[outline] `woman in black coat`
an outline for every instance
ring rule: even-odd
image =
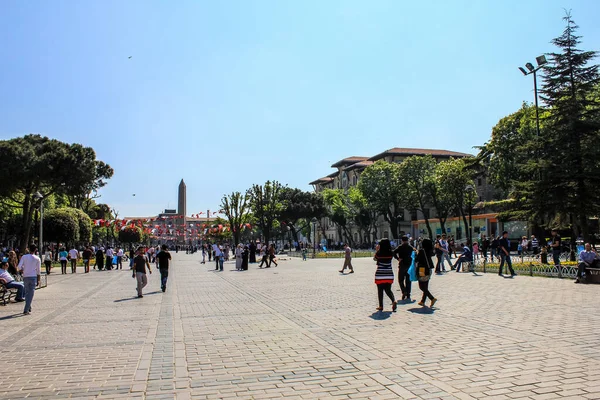
[[[242,253],[242,263],[241,270],[248,270],[248,266],[249,256],[250,252],[248,246],[244,246]]]
[[[417,271],[416,271],[418,279],[419,287],[423,293],[421,301],[417,304],[424,306],[427,298],[431,301],[430,308],[433,307],[437,300],[430,292],[428,287],[433,267],[433,263],[431,259],[433,255],[433,242],[429,239],[424,239],[422,242],[421,247],[418,251],[416,260],[417,264]]]

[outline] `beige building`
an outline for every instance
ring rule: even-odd
[[[317,193],[327,189],[346,189],[356,186],[364,169],[381,159],[390,162],[400,163],[408,157],[430,155],[438,162],[456,158],[472,157],[472,155],[453,151],[432,149],[397,148],[393,148],[371,157],[357,156],[347,157],[330,166],[336,169],[333,173],[309,183]],[[339,235],[335,225],[327,218],[323,218],[320,222],[320,241],[326,240],[329,245],[339,243],[344,240]],[[399,227],[400,233],[408,233],[414,236],[421,235],[413,222],[424,218],[422,212],[412,213],[408,210],[404,210],[402,222]],[[479,201],[490,201],[494,195],[492,187],[487,184],[485,177],[481,175],[475,181]],[[390,237],[389,224],[380,216],[377,226],[377,237]],[[360,242],[359,234],[357,229],[352,229],[354,242]],[[425,211],[431,216],[436,216],[435,210],[433,207]]]

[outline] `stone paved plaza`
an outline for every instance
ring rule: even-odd
[[[373,260],[354,260],[356,274],[339,275],[340,260],[281,260],[278,268],[259,270],[256,264],[244,272],[236,272],[233,263],[225,263],[225,272],[215,272],[199,262],[201,256],[178,253],[174,258],[167,293],[161,293],[158,272],[151,275],[143,299],[135,298],[135,282],[128,270],[49,275],[49,286],[36,292],[31,316],[21,316],[22,303],[0,307],[0,337],[2,345],[0,399],[45,398],[197,399],[212,398],[268,399],[273,398],[308,399],[328,398],[385,399],[412,398],[441,399],[596,399],[600,398],[600,285],[574,285],[572,280],[522,277],[507,280],[494,274],[480,275],[450,273],[432,278],[431,290],[439,300],[434,310],[400,302],[397,314],[389,312],[391,304],[386,299],[386,313],[374,313],[377,304]],[[413,287],[413,299],[421,293]]]

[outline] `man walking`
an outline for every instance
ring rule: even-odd
[[[539,242],[535,235],[531,235],[531,242],[530,240],[531,245],[531,249],[533,254],[535,255],[539,254],[540,250]]]
[[[163,244],[160,252],[156,255],[158,262],[159,270],[161,277],[161,288],[164,293],[166,290],[166,286],[168,277],[168,273],[169,263],[172,258],[170,252],[168,252],[166,244]]]
[[[82,253],[82,257],[84,265],[84,273],[89,273],[89,269],[90,261],[94,252],[92,250],[88,245]]]
[[[34,254],[37,249],[35,245],[30,246],[30,253],[23,255],[18,265],[18,269],[22,272],[25,295],[25,300],[24,315],[29,315],[31,311],[31,306],[34,295],[35,289],[40,279],[41,271],[41,261],[39,257]]]
[[[116,269],[122,269],[122,261],[124,254],[124,253],[123,249],[119,247],[117,253],[117,264]]]
[[[502,271],[505,262],[506,262],[510,271],[511,277],[515,276],[516,274],[513,269],[511,260],[510,255],[510,242],[508,238],[508,232],[504,231],[501,238],[498,243],[499,249],[499,254],[501,259],[498,276],[503,276]]]
[[[409,245],[408,238],[407,236],[402,236],[401,241],[401,245],[396,248],[393,252],[393,256],[399,261],[398,279],[403,296],[402,295],[402,300],[411,300],[411,280],[408,271],[412,263],[412,254],[415,249]]]
[[[72,274],[76,272],[76,265],[79,257],[79,253],[75,246],[72,246],[71,250],[69,250],[69,256],[71,267]]]
[[[134,269],[132,277],[137,279],[137,297],[142,299],[142,290],[147,284],[146,266],[148,268],[148,272],[151,274],[152,272],[147,258],[144,254],[144,247],[138,247],[137,255],[134,260]]]
[[[341,271],[338,271],[343,274],[346,268],[348,267],[350,271],[349,273],[354,273],[353,267],[351,263],[352,258],[351,255],[352,250],[348,244],[344,244],[345,256],[343,267]]]
[[[441,265],[442,271],[446,271],[445,265],[445,261],[447,261],[449,265],[449,266],[452,270],[452,264],[451,257],[452,251],[454,244],[452,240],[452,245],[450,245],[451,242],[447,240],[446,235],[442,233],[442,237],[440,243],[442,247],[443,254],[442,255],[442,260]]]
[[[552,229],[551,233],[552,237],[551,245],[552,251],[553,261],[558,270],[558,274],[559,278],[562,278],[562,269],[560,261],[560,256],[562,249],[562,243],[561,238],[556,229]]]

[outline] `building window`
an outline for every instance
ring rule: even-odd
[[[482,179],[480,178],[478,178],[477,185],[480,186],[482,185]]]
[[[353,185],[354,186],[358,185],[357,184],[357,179],[358,181],[356,174],[355,177],[354,175],[352,179]]]

